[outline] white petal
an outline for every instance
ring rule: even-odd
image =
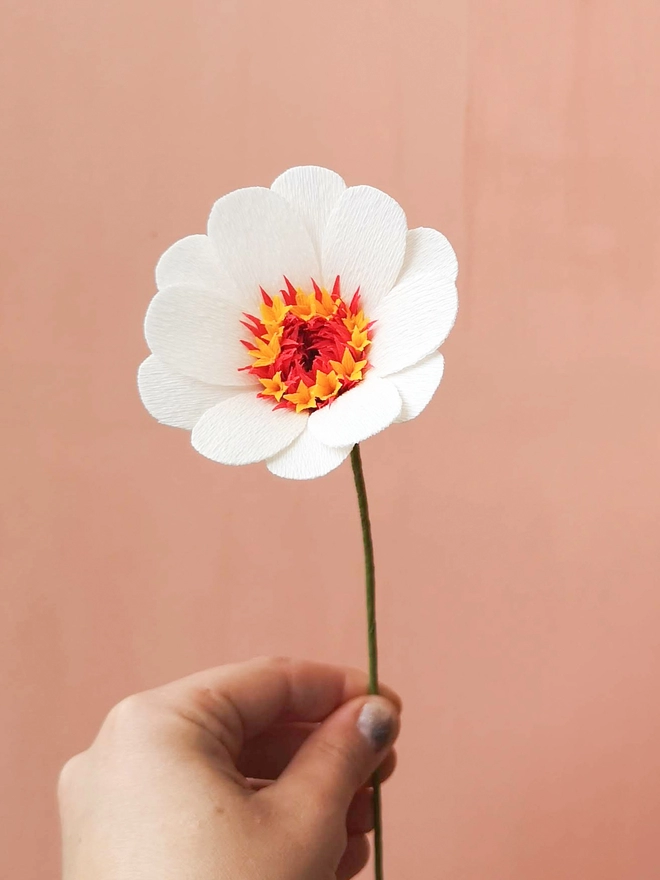
[[[292,444],[266,463],[268,468],[273,474],[281,477],[300,480],[317,478],[325,475],[340,465],[350,453],[352,446],[334,448],[321,443],[309,430],[305,430]]]
[[[235,284],[222,268],[218,257],[207,235],[198,234],[189,236],[174,243],[161,257],[156,267],[156,282],[159,290],[176,285],[185,285],[189,287],[217,292],[227,298],[236,300],[237,294]]]
[[[311,288],[310,280],[320,278],[320,268],[313,244],[300,214],[280,195],[267,188],[255,187],[235,191],[219,199],[214,205],[209,218],[208,234],[218,254],[221,264],[234,280],[246,305],[260,301],[259,286],[272,295],[284,287],[284,275],[296,286]]]
[[[308,417],[303,414],[297,414],[291,410],[273,410],[272,404],[252,394],[240,394],[208,410],[199,420],[192,431],[192,445],[201,454],[219,463],[238,465],[248,464],[270,458],[292,443],[306,428]]]
[[[369,359],[377,375],[390,375],[415,364],[436,350],[446,338],[455,321],[458,305],[455,283],[457,265],[454,253],[445,237],[435,230],[421,228],[409,231],[407,238],[408,244],[403,269],[396,285],[369,316],[376,321],[373,331],[373,343],[369,351]]]
[[[388,427],[399,415],[402,405],[401,397],[391,381],[370,375],[361,383],[309,417],[309,429],[321,442],[334,447],[346,447],[362,441]]]
[[[359,287],[365,312],[370,318],[374,308],[393,286],[402,266],[406,244],[406,220],[404,212],[395,200],[377,189],[366,186],[349,187],[342,195],[328,219],[323,239],[322,269],[326,286],[332,286],[336,276],[340,276],[342,294],[348,301]]]
[[[456,289],[453,281],[419,273],[415,278],[397,286],[380,306],[373,332],[373,343],[369,350],[369,359],[376,375],[383,376],[390,375],[415,364],[436,350],[444,340],[452,326],[456,312]]]
[[[178,286],[167,288],[156,295],[150,303],[145,320],[145,335],[151,351],[174,371],[210,384],[237,386],[255,384],[255,380],[245,372],[239,372],[239,368],[250,363],[250,358],[240,340],[247,335],[240,323],[242,314],[238,306],[220,299],[215,293]]]
[[[330,170],[316,166],[302,166],[289,169],[273,182],[271,189],[285,198],[302,216],[309,234],[314,244],[319,260],[321,255],[322,237],[328,218],[337,201],[347,187],[341,176]]]
[[[417,417],[429,403],[440,383],[444,368],[444,357],[438,353],[432,355],[414,366],[391,376],[390,379],[399,391],[403,404],[400,415],[396,418],[398,422],[404,422]]]
[[[430,271],[439,276],[449,278],[455,282],[458,272],[458,262],[454,251],[447,238],[435,229],[420,227],[407,231],[406,250],[402,270],[397,283],[406,279],[409,275],[422,271]]]
[[[160,422],[169,426],[192,429],[204,412],[220,402],[239,393],[251,393],[240,389],[209,385],[173,372],[152,355],[141,364],[138,373],[138,388],[143,404],[150,414]]]

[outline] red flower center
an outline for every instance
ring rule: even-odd
[[[340,295],[340,280],[338,276],[331,292],[320,287],[312,280],[312,292],[297,289],[284,277],[286,288],[272,298],[262,289],[263,302],[260,306],[260,317],[245,314],[244,325],[252,335],[252,340],[243,342],[253,359],[251,364],[242,368],[256,377],[262,387],[258,396],[275,400],[275,408],[291,408],[297,412],[321,408],[361,381],[369,366],[366,351],[372,340],[373,324],[363,315],[358,290],[347,304]]]

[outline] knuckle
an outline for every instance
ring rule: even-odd
[[[344,744],[335,740],[325,738],[320,740],[317,744],[320,754],[326,759],[335,763],[347,763],[349,760],[349,750]]]
[[[124,698],[112,708],[106,717],[103,726],[104,730],[110,730],[114,732],[120,732],[142,726],[151,720],[153,713],[153,699],[150,694],[144,692],[134,694]]]
[[[276,668],[284,666],[289,666],[293,663],[293,659],[291,657],[284,655],[265,655],[255,658],[255,662],[262,664],[267,667]]]
[[[81,772],[81,766],[84,760],[84,753],[80,753],[67,760],[59,772],[57,783],[57,792],[58,800],[61,804],[66,801],[72,788],[79,777]]]
[[[240,712],[234,702],[224,694],[214,691],[210,688],[199,688],[190,694],[190,699],[187,705],[179,705],[176,710],[179,717],[212,734],[214,738],[226,744],[230,751],[239,753],[245,739],[244,727]]]

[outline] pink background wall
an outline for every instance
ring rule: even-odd
[[[411,225],[436,225],[453,240],[461,258],[462,313],[446,349],[447,371],[440,393],[420,420],[370,440],[364,448],[377,543],[383,676],[403,692],[407,704],[399,774],[386,793],[389,877],[464,880],[645,880],[660,875],[660,734],[659,383],[660,13],[657,0],[554,0],[546,3],[443,0],[205,0],[90,3],[85,0],[5,0],[0,123],[3,129],[1,262],[4,339],[2,345],[3,581],[0,656],[2,675],[0,874],[17,880],[56,877],[58,850],[53,788],[59,764],[88,743],[107,708],[126,693],[224,661],[272,651],[364,665],[360,543],[349,467],[308,485],[278,481],[261,466],[233,470],[213,464],[191,451],[186,433],[160,427],[143,411],[135,390],[135,371],[146,352],[141,326],[157,257],[174,239],[202,229],[213,199],[236,186],[267,183],[293,163],[328,164],[354,183],[368,182],[391,192],[407,209]],[[316,541],[319,520],[337,537],[330,550]]]

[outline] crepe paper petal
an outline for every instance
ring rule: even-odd
[[[282,174],[273,182],[271,189],[286,199],[301,215],[319,258],[322,252],[322,237],[329,215],[347,186],[341,176],[331,170],[315,166],[302,166],[292,168]]]
[[[177,241],[162,255],[156,267],[156,283],[159,290],[173,286],[184,285],[191,288],[213,291],[227,299],[237,301],[236,285],[223,269],[215,249],[206,235],[196,234]]]
[[[245,365],[246,354],[240,338],[244,333],[240,322],[242,314],[235,305],[225,302],[211,292],[178,286],[164,289],[152,299],[145,320],[145,335],[151,351],[174,371],[210,384],[234,386],[253,385],[255,381],[239,368]]]
[[[436,350],[444,340],[448,331],[448,322],[453,320],[452,310],[446,304],[455,299],[455,287],[452,281],[420,273],[397,286],[380,306],[377,312],[375,333],[370,353],[370,361],[375,373],[380,376],[389,376],[417,363]]]
[[[283,277],[287,277],[295,287],[308,286],[312,277],[320,278],[320,268],[313,244],[302,217],[285,198],[268,188],[254,187],[235,191],[219,199],[213,206],[208,223],[208,234],[219,256],[221,265],[235,281],[246,309],[258,302],[260,287],[272,296],[283,286]]]
[[[248,393],[242,393],[213,407],[204,413],[192,430],[192,445],[201,454],[217,462],[230,465],[244,465],[264,460],[272,457],[291,444],[306,428],[308,419],[306,415],[296,413],[286,409],[274,410],[266,401]]]
[[[377,375],[387,376],[413,365],[439,348],[454,324],[458,305],[455,281],[457,265],[454,253],[446,238],[434,230],[421,228],[409,231],[407,238],[407,249],[403,269],[396,285],[372,313],[376,323],[373,345],[370,352],[370,361]]]
[[[309,418],[309,429],[317,439],[329,446],[339,447],[352,446],[380,432],[393,423],[400,413],[402,406],[401,398],[396,387],[391,381],[373,376],[368,376],[364,381],[342,396],[337,398],[330,406],[313,413]]]
[[[395,422],[413,419],[427,405],[442,376],[443,358],[435,353],[454,323],[457,311],[455,254],[445,236],[430,228],[408,230],[404,212],[393,198],[370,186],[347,187],[338,173],[315,166],[300,166],[280,174],[270,189],[256,186],[231,192],[214,203],[208,223],[208,235],[191,235],[170,246],[157,265],[156,278],[159,290],[146,311],[145,336],[153,354],[139,369],[139,389],[146,408],[159,422],[191,429],[194,448],[216,461],[237,464],[265,459],[272,473],[293,479],[312,479],[337,467],[355,445]]]
[[[409,275],[422,271],[431,272],[435,275],[455,281],[458,273],[458,262],[454,251],[447,238],[435,229],[419,227],[408,231],[404,261],[397,283],[405,280]]]
[[[371,313],[392,288],[402,267],[406,246],[406,218],[403,210],[394,199],[377,189],[367,186],[349,187],[339,199],[328,219],[323,238],[323,275],[326,285],[331,285],[338,275],[341,279],[342,289],[349,297],[359,289],[366,313]]]
[[[298,480],[304,480],[317,478],[327,474],[339,466],[349,455],[352,447],[330,447],[320,442],[309,430],[305,430],[293,443],[276,456],[267,461],[267,469],[276,476]]]
[[[174,427],[192,429],[203,413],[217,404],[239,393],[248,393],[244,389],[210,385],[173,372],[153,355],[141,364],[138,373],[138,386],[141,399],[148,412],[161,423]]]
[[[412,367],[395,374],[390,377],[399,392],[403,402],[402,410],[396,420],[398,422],[404,422],[417,417],[429,403],[440,383],[444,369],[444,358],[441,354],[436,353]]]
[[[438,348],[446,338],[455,321],[458,305],[455,283],[457,264],[454,252],[446,238],[435,230],[424,227],[408,231],[406,253],[402,270],[395,286],[375,311],[374,317],[378,324],[370,359],[377,375],[390,375],[416,363]]]

